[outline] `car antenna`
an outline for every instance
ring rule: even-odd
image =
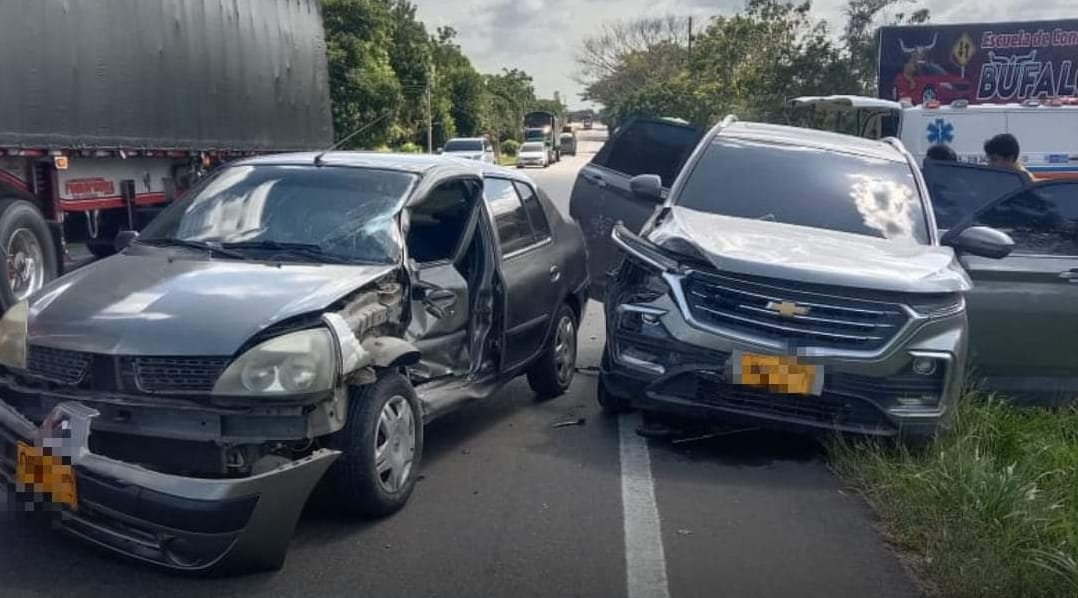
[[[349,134],[315,156],[314,161],[314,166],[322,166],[323,164],[322,159],[325,154],[336,149],[343,144],[387,117],[390,113],[390,111],[386,111],[380,116]]]

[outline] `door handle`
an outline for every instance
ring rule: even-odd
[[[601,188],[606,188],[607,184],[605,180],[602,176],[596,175],[589,175],[585,174],[585,179],[592,183]]]
[[[1066,280],[1070,282],[1078,282],[1078,268],[1073,268],[1059,274],[1059,278]]]
[[[550,280],[553,282],[557,282],[560,278],[560,270],[557,265],[550,266],[549,272]]]

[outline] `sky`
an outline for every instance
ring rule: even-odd
[[[732,12],[744,5],[743,0],[413,0],[418,7],[418,15],[430,31],[447,24],[457,30],[460,46],[480,72],[498,73],[503,68],[522,68],[534,78],[537,96],[552,97],[555,90],[573,108],[586,106],[577,97],[583,88],[571,78],[575,70],[574,56],[584,38],[597,31],[605,23],[645,16],[691,15],[704,21],[713,15]],[[1078,0],[919,0],[909,5],[929,7],[934,23],[949,23],[1078,18]],[[812,13],[819,19],[827,21],[832,31],[839,31],[845,21],[841,12],[846,0],[814,0]]]

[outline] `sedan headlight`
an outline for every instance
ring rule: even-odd
[[[25,369],[26,365],[27,341],[27,332],[29,312],[28,303],[23,301],[10,308],[0,320],[0,364],[12,368]]]
[[[338,368],[338,356],[334,348],[334,339],[328,329],[318,328],[288,334],[266,341],[250,349],[233,362],[219,378],[212,394],[230,396],[287,396],[327,391],[333,387]]]

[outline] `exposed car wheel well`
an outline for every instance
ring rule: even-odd
[[[573,312],[578,323],[581,321],[583,307],[578,296],[574,294],[570,294],[566,299],[565,302]]]

